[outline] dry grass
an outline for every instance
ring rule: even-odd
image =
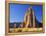
[[[42,30],[42,28],[10,28],[10,32],[41,32]]]

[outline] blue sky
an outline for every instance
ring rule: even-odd
[[[32,7],[33,11],[34,9],[35,15],[36,17],[39,22],[42,22],[42,5],[37,5],[25,4],[15,4],[11,3],[10,6],[10,22],[23,22],[24,16],[26,12],[26,9],[27,11],[29,7]]]

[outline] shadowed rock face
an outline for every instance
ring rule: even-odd
[[[29,8],[26,13],[24,17],[24,22],[14,22],[14,23],[10,23],[10,26],[9,26],[10,28],[14,28],[14,24],[16,24],[16,28],[25,28],[26,27],[32,28],[33,27],[33,23],[35,25],[35,28],[39,28],[39,27],[42,27],[42,23],[39,22],[37,19],[36,16],[35,16],[32,8]],[[34,23],[33,21],[35,21],[35,24]],[[33,19],[33,18],[35,18]],[[34,16],[34,17],[33,17]],[[27,23],[28,22],[28,23]]]
[[[36,26],[34,27],[39,27],[37,28],[42,27],[42,23],[37,20],[35,16],[35,21],[36,25],[35,23]]]

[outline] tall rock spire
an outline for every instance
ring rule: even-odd
[[[35,27],[35,18],[33,9],[31,7],[29,8],[28,9],[24,17],[25,25],[26,23],[25,27],[28,27],[30,24],[30,27]]]

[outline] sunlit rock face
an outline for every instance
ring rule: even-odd
[[[25,28],[26,27],[35,27],[35,19],[33,18],[35,18],[33,9],[32,8],[28,8],[28,9],[24,17]]]

